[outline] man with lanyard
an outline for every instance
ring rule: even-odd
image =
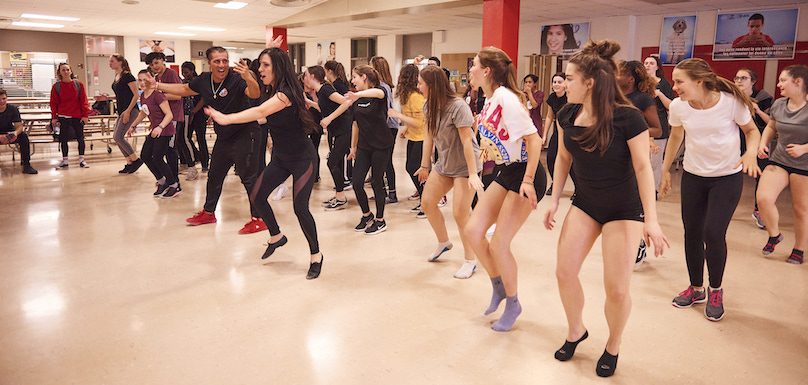
[[[213,147],[207,183],[206,199],[203,210],[186,220],[188,224],[195,226],[216,222],[215,211],[222,189],[225,177],[234,164],[249,197],[258,172],[258,151],[266,151],[262,148],[258,148],[260,127],[257,122],[221,126],[213,122],[217,138]],[[148,86],[172,95],[185,96],[201,95],[204,104],[224,113],[235,113],[251,108],[250,99],[260,98],[261,88],[247,66],[240,62],[230,71],[228,52],[222,47],[211,47],[205,52],[212,72],[204,72],[187,84],[165,84],[152,79],[148,80]],[[250,209],[252,218],[238,233],[247,234],[263,231],[267,229],[257,209],[250,203]],[[279,46],[283,38],[279,37],[273,41],[272,46]]]
[[[170,68],[167,68],[165,64],[165,55],[161,52],[152,52],[147,54],[145,60],[153,77],[160,83],[173,84],[183,83],[177,72]],[[166,155],[167,162],[178,183],[178,192],[183,190],[179,186],[179,157],[176,149],[177,143],[176,134],[169,143],[169,150]],[[174,118],[173,120],[175,127],[179,124],[184,124],[184,117],[181,96],[164,93],[168,101]]]

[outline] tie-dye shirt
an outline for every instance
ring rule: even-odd
[[[480,134],[480,147],[483,161],[494,161],[498,164],[514,163],[527,161],[526,145],[522,137],[538,132],[526,108],[522,103],[518,96],[504,86],[500,86],[487,98],[484,106],[477,118],[477,127]]]

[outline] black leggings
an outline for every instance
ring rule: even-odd
[[[203,168],[208,168],[210,159],[209,151],[206,140],[207,116],[203,114],[195,114],[191,119],[190,127],[187,131],[187,135],[192,146],[195,160],[200,162]],[[196,134],[196,139],[199,147],[194,146],[191,138],[194,133]]]
[[[78,144],[79,156],[84,156],[86,147],[84,133],[84,124],[80,118],[69,118],[59,117],[58,119],[60,126],[60,136],[59,134],[61,150],[63,157],[68,157],[68,145],[69,141],[75,139]]]
[[[248,195],[251,193],[257,173],[255,169],[257,162],[252,159],[256,155],[254,135],[258,135],[258,129],[251,133],[241,132],[230,138],[217,140],[214,145],[206,189],[206,200],[203,209],[208,212],[214,212],[222,192],[223,183],[231,167],[235,167]],[[250,212],[253,217],[260,218],[260,213],[250,201]]]
[[[413,175],[420,167],[420,164],[423,152],[423,141],[414,141],[408,140],[407,146],[406,170],[415,186],[419,196],[420,196],[423,191],[423,184],[418,179],[418,177]]]
[[[388,156],[388,164],[385,172],[388,192],[395,192],[396,188],[396,178],[393,161],[393,155],[398,132],[398,128],[391,128],[391,134],[393,137],[393,146],[390,148]],[[386,197],[386,194],[382,195]]]
[[[313,176],[315,159],[293,160],[284,161],[273,155],[270,162],[259,176],[250,196],[251,202],[259,211],[263,220],[268,228],[270,235],[280,234],[279,226],[267,198],[273,190],[286,181],[291,174],[293,178],[293,207],[301,228],[308,242],[310,249],[310,254],[319,254],[319,246],[315,221],[309,209],[309,204],[314,182]]]
[[[157,180],[165,177],[165,183],[169,185],[179,182],[169,166],[164,159],[170,150],[169,143],[173,137],[165,136],[154,138],[150,135],[145,138],[140,157]]]
[[[349,153],[351,142],[351,134],[343,134],[330,138],[331,149],[330,150],[327,161],[327,165],[331,174],[337,192],[342,192],[344,189],[346,174],[346,162],[345,157]],[[354,185],[360,187],[364,184]]]
[[[691,285],[697,287],[703,286],[703,277],[705,258],[707,266],[710,286],[714,288],[721,287],[727,256],[726,234],[730,222],[741,197],[743,182],[742,172],[722,177],[703,177],[694,175],[685,171],[682,176],[681,192],[682,219],[684,227],[685,249],[686,259]]]
[[[314,133],[309,135],[308,135],[312,143],[315,150],[316,156],[314,166],[315,164],[314,173],[314,180],[317,181],[320,177],[320,163],[319,148],[322,136],[322,133]]]
[[[387,168],[389,160],[389,149],[378,150],[376,149],[372,150],[357,148],[352,182],[358,203],[364,214],[370,212],[368,197],[364,189],[364,180],[370,170],[371,174],[371,184],[375,195],[376,213],[376,218],[384,218],[385,202],[384,173]]]
[[[555,163],[559,148],[558,137],[558,130],[556,130],[550,141],[547,152],[546,160],[550,177],[552,179],[554,175],[554,169]],[[570,167],[569,175],[574,185],[575,183],[576,177],[573,169]],[[537,195],[542,192],[537,191]]]
[[[189,118],[186,114],[185,119],[187,120],[182,122],[177,122],[176,127],[176,133],[174,139],[175,146],[178,152],[179,157],[179,161],[189,167],[193,167],[195,165],[193,148],[188,134],[186,136],[186,123]]]

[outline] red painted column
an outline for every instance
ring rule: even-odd
[[[266,33],[265,39],[266,41],[266,46],[268,47],[275,37],[279,36],[283,36],[283,42],[280,48],[285,51],[288,51],[288,39],[287,28],[279,27],[274,27],[267,25],[265,29]]]
[[[501,49],[507,53],[516,66],[518,59],[518,45],[520,18],[520,0],[483,0],[483,28],[482,47],[493,46]]]

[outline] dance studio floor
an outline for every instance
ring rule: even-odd
[[[625,334],[616,376],[606,381],[595,376],[594,369],[608,336],[603,311],[602,267],[599,241],[580,273],[587,299],[585,318],[590,335],[570,362],[557,362],[552,355],[566,337],[566,325],[554,275],[557,237],[561,227],[549,232],[540,224],[548,200],[543,200],[514,241],[513,251],[519,262],[520,299],[525,310],[511,333],[497,333],[488,328],[496,318],[481,315],[490,297],[490,282],[482,269],[466,281],[451,277],[462,261],[460,244],[451,216],[451,203],[443,209],[456,248],[435,263],[425,262],[436,241],[427,222],[410,214],[412,185],[404,176],[402,145],[396,154],[400,203],[388,206],[388,231],[372,238],[352,231],[360,212],[349,191],[350,205],[345,211],[325,212],[318,203],[330,197],[331,179],[324,170],[311,200],[325,260],[321,278],[305,281],[309,252],[292,210],[291,197],[271,203],[290,242],[264,263],[259,258],[268,234],[238,235],[237,230],[249,219],[246,197],[236,175],[228,176],[214,226],[186,227],[184,219],[201,208],[206,178],[183,183],[183,195],[173,200],[152,199],[153,179],[144,166],[136,175],[118,176],[121,158],[98,149],[90,158],[91,169],[51,170],[57,156],[54,150],[38,153],[33,163],[40,175],[23,176],[4,151],[0,181],[0,264],[3,273],[0,282],[0,385],[113,384],[525,384],[805,384],[808,377],[808,267],[783,263],[794,242],[789,193],[781,202],[785,240],[768,259],[759,253],[768,235],[752,223],[752,182],[747,180],[744,198],[729,229],[729,261],[724,283],[727,316],[716,324],[704,319],[702,306],[676,310],[669,301],[688,284],[683,252],[677,173],[674,195],[658,203],[662,227],[673,245],[665,256],[645,264],[632,276],[633,311]],[[562,198],[559,218],[569,209],[569,199]]]

